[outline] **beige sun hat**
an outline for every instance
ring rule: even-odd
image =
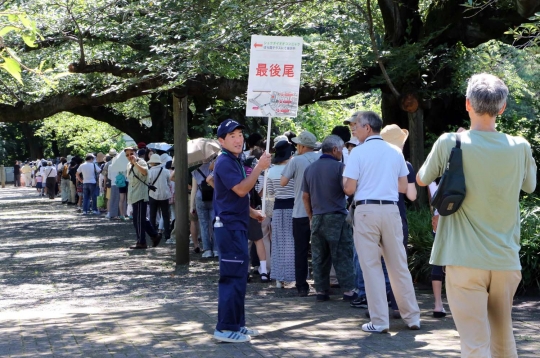
[[[395,124],[385,126],[381,131],[380,134],[383,139],[387,142],[401,148],[403,147],[407,139],[409,134],[408,130],[401,128]]]
[[[161,159],[160,155],[156,154],[152,154],[148,162],[148,164],[161,164]]]

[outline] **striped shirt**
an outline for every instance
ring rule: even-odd
[[[290,199],[295,197],[294,186],[294,179],[290,179],[288,183],[285,187],[282,187],[280,183],[281,178],[281,174],[284,168],[285,168],[285,164],[281,165],[273,165],[269,170],[267,184],[267,190],[269,196],[273,196],[277,199]]]

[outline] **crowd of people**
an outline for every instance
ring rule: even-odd
[[[418,174],[402,154],[409,132],[394,124],[384,126],[380,116],[371,111],[358,111],[320,142],[307,130],[297,136],[290,131],[272,139],[271,153],[265,152],[266,142],[257,132],[244,139],[243,126],[231,118],[222,122],[216,132],[222,151],[191,170],[190,229],[194,252],[204,259],[218,257],[220,267],[218,317],[214,338],[226,342],[246,342],[261,333],[245,325],[244,304],[247,283],[250,279],[250,263],[262,282],[273,282],[279,288],[293,282],[300,297],[308,297],[310,272],[308,258],[311,252],[311,268],[316,301],[329,301],[333,288],[340,287],[343,299],[354,308],[367,308],[366,316],[371,320],[360,328],[365,332],[384,333],[390,330],[390,317],[403,320],[410,330],[421,329],[420,312],[407,262],[408,230],[405,200],[416,201],[416,184],[429,187],[429,194],[433,195],[456,141],[456,133],[443,134],[437,141]],[[467,187],[467,196],[461,208],[453,215],[440,217],[434,209],[432,222],[434,241],[431,261],[434,298],[433,318],[446,317],[441,290],[446,276],[448,301],[461,339],[462,357],[517,357],[511,318],[512,299],[520,280],[519,245],[519,191],[533,192],[536,185],[536,167],[529,144],[524,139],[496,132],[495,118],[504,111],[508,90],[501,80],[487,73],[471,77],[468,84],[466,105],[471,121],[470,129],[461,131],[461,147],[464,154],[463,168]],[[154,153],[140,142],[137,148],[129,147],[118,153],[113,149],[106,155],[61,158],[57,166],[50,161],[27,162],[20,170],[26,184],[35,185],[39,193],[53,199],[58,192],[64,204],[75,205],[83,215],[98,214],[98,194],[105,198],[106,218],[125,220],[132,217],[137,240],[132,249],[147,249],[146,233],[156,247],[163,237],[168,240],[174,227],[174,174],[171,157],[165,153]]]
[[[14,168],[16,188],[22,183],[27,187],[35,187],[39,196],[48,197],[51,201],[60,196],[62,204],[73,205],[78,213],[85,215],[98,215],[105,214],[105,219],[127,221],[132,219],[136,229],[137,243],[133,248],[140,248],[146,245],[143,227],[148,226],[154,246],[158,245],[162,235],[167,241],[171,235],[171,228],[174,222],[174,182],[171,178],[173,174],[172,168],[172,157],[165,152],[158,154],[157,150],[147,148],[145,143],[140,142],[136,147],[125,147],[121,152],[111,149],[106,155],[102,153],[89,153],[83,158],[77,155],[58,158],[57,160],[44,160],[27,161],[23,164],[17,161]],[[147,226],[147,220],[142,220],[142,212],[146,216],[147,211],[146,206],[148,202],[148,216],[153,225]],[[139,178],[142,168],[147,168],[143,179]],[[153,190],[149,191],[147,182],[152,183]]]
[[[213,338],[226,342],[246,342],[261,332],[245,326],[244,304],[249,256],[248,241],[270,239],[271,251],[259,255],[261,273],[269,266],[262,262],[270,257],[270,276],[280,288],[284,281],[294,281],[299,296],[308,296],[308,255],[310,249],[316,301],[330,300],[333,273],[343,292],[343,299],[355,307],[366,307],[370,322],[361,325],[364,332],[386,333],[390,327],[388,304],[394,318],[401,318],[410,330],[421,329],[420,312],[407,262],[408,227],[404,199],[416,200],[416,186],[430,186],[429,195],[436,193],[438,181],[447,167],[451,150],[456,144],[456,133],[443,134],[437,141],[417,175],[401,153],[409,132],[394,125],[384,126],[381,118],[375,112],[359,111],[345,121],[351,131],[338,127],[320,143],[313,134],[305,131],[296,136],[290,135],[274,139],[274,155],[262,151],[264,142],[243,154],[243,126],[231,119],[220,123],[217,135],[223,150],[206,180],[214,185],[213,205],[216,221],[214,236],[220,256],[218,320]],[[536,187],[536,166],[529,143],[521,137],[513,137],[496,131],[496,117],[505,111],[508,90],[503,81],[489,74],[478,74],[469,79],[465,106],[471,121],[470,130],[459,129],[467,194],[461,207],[453,215],[439,217],[437,210],[433,211],[432,227],[435,236],[431,259],[434,296],[433,317],[440,318],[446,316],[441,297],[442,283],[447,278],[446,290],[450,307],[460,336],[462,357],[518,357],[512,329],[512,301],[521,277],[519,257],[519,190],[531,193]],[[261,175],[267,168],[268,172],[267,189],[273,203],[266,205],[267,211],[263,214],[255,197],[260,194]],[[245,168],[251,155],[259,159]],[[252,222],[259,223],[265,230],[255,227]]]

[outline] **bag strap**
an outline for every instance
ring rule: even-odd
[[[200,168],[195,169],[203,176],[204,180],[208,179],[206,178],[208,177],[204,175],[204,174],[200,169]]]
[[[158,179],[160,175],[163,170],[163,167],[161,167],[157,177],[156,178],[152,183],[151,185],[154,186],[154,185]]]
[[[52,167],[47,175],[47,179],[52,171]]]
[[[133,176],[146,186],[149,187],[149,185],[145,182],[143,181],[135,174],[133,169],[134,165],[132,164],[131,168],[129,172],[129,173],[133,174]]]
[[[459,149],[460,149],[461,145],[461,140],[460,133],[456,133],[456,145],[455,147]]]

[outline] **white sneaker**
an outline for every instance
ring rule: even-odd
[[[110,219],[111,217],[110,218],[110,213],[107,213],[105,217],[106,219]]]
[[[213,251],[213,256],[215,257],[219,257],[219,252],[216,250]]]
[[[212,250],[205,250],[202,255],[202,258],[211,258],[213,257],[213,253]]]
[[[282,285],[281,281],[276,281],[276,288],[280,288],[278,289],[282,288]]]
[[[389,329],[388,327],[380,326],[373,325],[371,321],[370,323],[364,324],[362,326],[362,330],[366,332],[377,333],[387,333]]]
[[[239,332],[224,330],[223,331],[215,330],[214,334],[214,338],[218,340],[223,342],[236,343],[249,342],[252,338],[248,335],[243,334]]]
[[[253,336],[257,336],[260,335],[259,331],[254,329],[250,329],[250,328],[243,326],[245,327],[241,327],[239,332],[245,335]]]
[[[416,321],[418,322],[414,322],[410,324],[408,324],[409,329],[412,330],[419,330],[421,327],[420,320]]]
[[[98,215],[100,215],[100,212],[98,211],[94,211],[93,214]]]

